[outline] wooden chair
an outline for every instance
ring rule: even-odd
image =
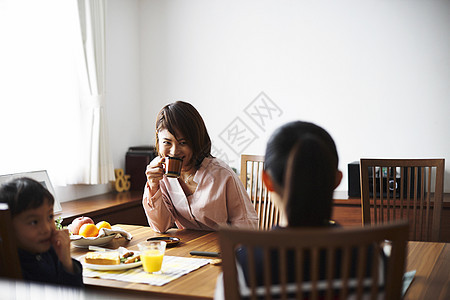
[[[367,227],[304,229],[286,229],[267,231],[256,231],[225,228],[219,231],[219,236],[222,258],[223,279],[225,299],[304,299],[348,299],[351,295],[358,299],[370,295],[372,300],[380,296],[384,299],[401,299],[402,282],[405,266],[405,255],[408,231],[408,222]],[[381,253],[386,240],[390,240],[390,256],[384,257]],[[246,260],[239,259],[239,252],[246,248]]]
[[[241,167],[240,178],[250,197],[259,219],[259,228],[265,230],[269,229],[279,224],[280,218],[280,212],[273,201],[271,200],[270,193],[265,186],[262,180],[262,173],[264,166],[264,156],[260,155],[247,155],[243,154],[241,157]]]
[[[12,222],[8,205],[4,203],[0,203],[0,277],[5,277],[15,279],[21,279],[22,275],[21,270],[15,238],[13,234]]]
[[[360,174],[362,213],[363,225],[383,223],[399,219],[407,219],[410,223],[410,240],[429,241],[439,241],[440,237],[445,161],[444,159],[360,159]]]

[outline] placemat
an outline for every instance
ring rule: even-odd
[[[161,274],[150,274],[145,272],[142,266],[126,270],[114,271],[100,271],[89,269],[83,266],[83,276],[90,277],[96,277],[104,279],[118,280],[122,281],[140,283],[146,283],[151,285],[160,286],[166,284],[207,264],[210,263],[211,259],[192,258],[186,257],[168,256],[164,256],[163,261]]]

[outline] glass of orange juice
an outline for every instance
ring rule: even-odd
[[[149,273],[160,273],[164,255],[166,246],[166,241],[147,241],[139,244],[138,245],[140,251],[140,255],[144,270]]]

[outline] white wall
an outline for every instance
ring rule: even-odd
[[[113,157],[116,168],[125,168],[125,155],[129,147],[142,144],[142,125],[141,112],[142,106],[141,99],[140,69],[141,65],[140,58],[140,33],[138,13],[139,6],[138,5],[139,1],[135,0],[120,1],[115,0],[107,2],[107,10],[108,16],[106,25],[107,29],[106,37],[107,43],[106,54],[107,66],[106,64],[107,108],[111,148],[113,149]]]
[[[231,148],[247,153],[263,153],[268,136],[278,126],[288,121],[299,119],[315,122],[328,130],[336,140],[341,161],[340,167],[344,172],[344,179],[338,190],[347,190],[347,164],[362,157],[444,157],[447,161],[445,190],[450,193],[450,120],[447,116],[450,110],[450,1],[406,1],[370,0],[356,1],[245,0],[195,0],[187,1],[165,0],[139,0],[131,1],[109,0],[107,64],[108,113],[114,161],[117,167],[123,167],[126,150],[129,146],[154,143],[154,123],[156,114],[163,105],[176,100],[186,100],[195,105],[204,118],[213,139],[215,154],[227,160],[236,168],[239,157]],[[255,109],[261,98],[255,99],[262,91],[272,102],[272,108],[279,109],[269,118],[265,116],[263,126],[259,127],[245,111]],[[241,136],[243,140],[250,139],[246,149],[222,135],[234,124],[236,118],[240,119],[239,128],[245,125],[255,136]]]
[[[154,117],[163,104],[180,99],[189,101],[197,107],[204,117],[216,148],[226,154],[235,166],[238,162],[238,157],[219,136],[235,118],[239,117],[258,137],[245,149],[245,153],[262,153],[268,136],[277,126],[290,120],[300,119],[314,122],[326,128],[336,140],[341,160],[340,168],[346,172],[348,163],[363,157],[444,157],[448,160],[446,190],[450,192],[450,141],[449,136],[450,120],[447,116],[450,111],[450,30],[449,1],[262,1],[201,1],[142,1],[140,1],[142,73],[142,115],[144,122],[143,137],[152,143]],[[263,91],[283,112],[267,120],[262,130],[243,111]],[[339,189],[347,190],[346,176]]]

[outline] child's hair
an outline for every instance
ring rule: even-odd
[[[46,199],[50,205],[54,204],[54,198],[50,192],[42,185],[38,182],[30,178],[24,177],[14,179],[0,186],[0,203],[7,203],[9,207],[12,218],[13,217],[20,213],[29,209],[39,208],[44,202]]]
[[[332,207],[332,198],[335,185],[338,166],[338,156],[335,144],[331,136],[322,128],[312,123],[298,121],[287,124],[276,130],[269,140],[267,145],[265,157],[265,170],[269,173],[273,180],[281,189],[283,201],[286,206],[287,219],[289,227],[310,226],[323,226],[328,224],[331,217]]]

